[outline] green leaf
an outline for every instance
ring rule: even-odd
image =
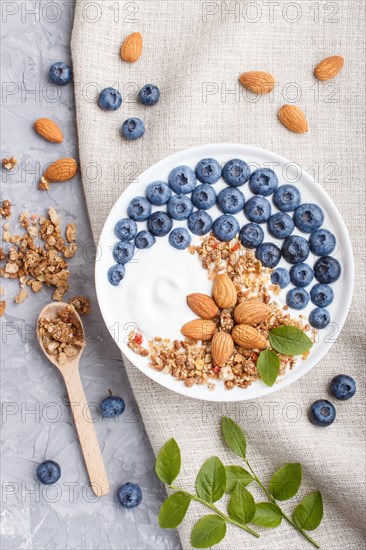
[[[302,354],[310,349],[313,344],[309,337],[304,332],[297,328],[292,326],[281,326],[271,330],[269,334],[269,340],[272,347],[277,351],[285,355],[293,356]]]
[[[229,516],[238,521],[242,522],[246,524],[250,522],[253,518],[255,514],[255,502],[253,497],[249,491],[239,484],[237,484],[231,496],[228,507]]]
[[[178,526],[183,520],[188,508],[191,501],[191,497],[185,493],[181,492],[176,492],[167,498],[161,507],[159,513],[158,520],[160,527],[165,528],[174,528]]]
[[[203,464],[197,476],[195,485],[197,494],[199,497],[209,503],[214,503],[222,497],[225,491],[226,483],[226,475],[225,468],[219,458],[215,457],[211,457]]]
[[[180,471],[181,467],[181,458],[179,446],[173,438],[170,438],[164,445],[159,452],[156,461],[155,466],[155,470],[157,475],[160,480],[170,485],[178,475]]]
[[[320,524],[322,520],[323,516],[323,502],[321,492],[315,491],[306,496],[298,505],[295,509],[293,514],[293,518],[296,524],[300,527],[305,530],[313,530],[317,528]]]
[[[260,352],[257,362],[256,366],[259,374],[264,383],[268,386],[272,386],[276,380],[280,370],[280,362],[279,358],[276,353],[271,350],[265,350]]]
[[[236,454],[241,458],[245,459],[246,453],[246,439],[243,431],[238,424],[237,425],[234,421],[227,417],[222,417],[222,432],[226,445]]]
[[[272,503],[265,502],[261,503],[256,503],[255,515],[251,521],[253,524],[269,528],[275,528],[279,526],[282,520],[282,516],[278,507]]]
[[[208,548],[220,542],[225,537],[226,531],[226,520],[215,514],[210,515],[206,515],[197,522],[193,528],[191,535],[191,543],[194,548]]]
[[[301,464],[297,463],[288,463],[277,470],[273,475],[270,481],[269,489],[274,498],[281,501],[287,500],[295,496],[301,484],[302,474]]]
[[[253,478],[249,472],[247,472],[243,467],[233,465],[233,466],[225,466],[226,474],[226,487],[225,492],[233,492],[237,483],[245,487],[250,484],[253,480]]]

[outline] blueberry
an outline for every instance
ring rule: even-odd
[[[220,210],[225,213],[231,214],[235,214],[242,210],[245,203],[245,199],[243,194],[238,188],[227,187],[220,192],[217,199],[217,204]]]
[[[287,287],[290,282],[290,277],[289,273],[286,269],[279,267],[274,270],[271,275],[271,282],[276,285],[277,285],[282,289]]]
[[[294,223],[292,218],[286,213],[279,212],[274,214],[269,218],[267,226],[270,234],[274,237],[279,239],[283,239],[289,236],[292,232],[294,228]]]
[[[171,188],[175,193],[179,193],[186,194],[192,192],[196,185],[197,181],[195,174],[192,169],[187,166],[183,165],[175,168],[170,172],[168,179],[168,183]]]
[[[217,195],[213,187],[209,184],[201,184],[194,189],[192,193],[191,199],[194,205],[199,209],[206,210],[210,208],[216,203],[216,199]]]
[[[115,264],[115,265],[108,269],[108,279],[110,283],[114,286],[118,286],[121,281],[124,277],[125,273],[125,268],[123,264]]]
[[[122,101],[122,97],[119,91],[111,87],[103,89],[99,96],[98,100],[98,104],[100,108],[106,111],[115,111],[121,107]]]
[[[322,308],[327,306],[331,304],[334,298],[334,293],[332,289],[329,285],[317,283],[312,288],[310,292],[311,300],[315,305]]]
[[[167,211],[170,217],[177,220],[183,220],[187,219],[193,210],[193,205],[191,201],[187,196],[182,194],[178,194],[173,196],[168,202],[167,207]]]
[[[154,205],[159,206],[165,205],[168,202],[172,195],[172,192],[170,188],[165,182],[161,181],[156,181],[149,184],[146,189],[146,196],[149,202]]]
[[[37,468],[37,477],[40,482],[46,485],[50,485],[56,483],[59,479],[61,475],[61,469],[58,463],[54,461],[50,460],[46,460],[40,464]]]
[[[244,208],[244,212],[247,218],[251,221],[258,223],[263,223],[268,220],[271,214],[271,206],[268,200],[261,196],[253,196],[245,203]]]
[[[295,287],[289,291],[286,296],[286,302],[288,306],[294,309],[299,310],[304,309],[307,305],[309,301],[310,297],[308,292],[303,288],[299,287]]]
[[[158,211],[153,213],[149,218],[147,222],[147,229],[154,235],[160,237],[167,235],[171,231],[173,223],[167,213],[162,211]]]
[[[263,241],[264,237],[264,233],[262,229],[258,224],[254,223],[248,223],[242,227],[239,233],[239,238],[243,246],[250,248],[255,248],[259,246]]]
[[[130,218],[136,221],[144,221],[148,219],[151,214],[152,209],[151,205],[148,200],[144,197],[138,196],[131,200],[128,207],[127,212]]]
[[[301,231],[306,233],[310,233],[319,228],[322,224],[324,220],[324,215],[322,209],[318,206],[314,204],[306,203],[296,208],[294,215],[294,222],[297,228]]]
[[[220,163],[214,159],[208,158],[203,159],[196,165],[195,172],[197,179],[203,183],[212,184],[216,183],[220,178],[222,173],[222,169]]]
[[[134,254],[135,248],[133,243],[120,241],[114,245],[113,252],[113,256],[115,260],[118,264],[125,264],[131,260]]]
[[[134,118],[129,118],[124,121],[121,128],[121,133],[124,138],[129,141],[133,141],[143,136],[145,132],[145,127],[143,121],[136,117],[132,117]]]
[[[233,187],[238,187],[243,185],[249,179],[250,175],[250,169],[247,163],[239,159],[232,159],[225,164],[222,172],[222,176],[225,182],[229,185]]]
[[[261,168],[254,171],[251,175],[249,181],[249,187],[252,193],[264,196],[269,196],[277,189],[278,185],[278,179],[274,171],[268,168]]]
[[[315,425],[319,426],[324,427],[331,425],[334,421],[336,417],[336,412],[335,408],[332,403],[327,400],[319,400],[314,402],[311,406],[309,413],[309,418],[311,422]]]
[[[188,218],[187,224],[190,231],[196,235],[201,236],[207,234],[211,230],[212,226],[212,219],[210,215],[206,211],[202,210],[199,210],[192,212]]]
[[[314,266],[314,270],[315,278],[321,283],[329,284],[335,282],[340,277],[341,271],[341,267],[339,263],[335,258],[328,256],[324,256],[317,260]]]
[[[127,217],[123,219],[119,220],[115,226],[115,233],[118,238],[122,241],[129,241],[134,239],[137,233],[138,228],[136,222]]]
[[[327,327],[329,325],[330,321],[330,316],[329,311],[323,308],[315,308],[310,312],[309,317],[309,322],[312,327],[319,329],[323,329]]]
[[[273,268],[279,263],[281,256],[281,252],[279,248],[273,243],[265,242],[258,246],[256,250],[256,258],[261,261],[262,265],[265,267],[269,267]]]
[[[302,263],[308,258],[309,254],[309,246],[307,240],[302,237],[296,235],[292,235],[294,236],[287,237],[284,242],[281,249],[283,257],[288,263],[295,264]]]
[[[290,272],[290,277],[291,283],[295,286],[300,287],[304,287],[309,285],[313,279],[314,275],[313,271],[309,265],[305,263],[301,263],[295,265],[291,267]]]
[[[136,484],[128,482],[124,484],[118,489],[117,496],[118,500],[122,506],[128,509],[138,506],[141,502],[142,498],[142,492],[140,487]]]
[[[212,230],[214,235],[218,240],[223,241],[229,241],[233,239],[238,233],[240,229],[239,223],[236,218],[228,214],[224,214],[216,219],[213,224]]]
[[[143,249],[150,248],[156,241],[155,237],[150,232],[146,230],[141,230],[137,235],[135,239],[135,246],[139,249]]]
[[[169,236],[169,242],[173,247],[177,249],[182,250],[188,247],[191,242],[191,237],[188,231],[184,228],[176,228],[171,231],[171,232]]]
[[[277,188],[273,196],[273,203],[280,211],[285,212],[289,212],[294,210],[300,205],[301,201],[301,196],[299,190],[292,185],[286,184]]]
[[[121,415],[125,409],[125,403],[123,399],[119,397],[115,396],[109,396],[103,400],[100,406],[102,416],[106,418],[110,418]]]
[[[72,81],[73,75],[72,68],[67,64],[63,62],[57,62],[52,64],[49,70],[49,77],[52,82],[57,85],[61,86],[65,85]]]
[[[158,101],[160,97],[160,92],[159,88],[155,85],[151,84],[146,84],[139,92],[139,99],[142,104],[149,106],[155,105]]]
[[[330,231],[326,229],[318,229],[311,234],[309,239],[309,243],[310,249],[312,253],[318,256],[325,256],[330,254],[334,251],[336,243],[336,239],[334,235]]]
[[[331,382],[330,386],[330,390],[332,394],[335,398],[340,400],[345,401],[351,398],[355,395],[356,391],[356,384],[354,379],[350,376],[341,374],[334,377]]]

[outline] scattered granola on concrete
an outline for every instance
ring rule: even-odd
[[[14,298],[14,302],[17,304],[24,302],[28,297],[29,296],[28,292],[24,289],[22,289]]]
[[[57,362],[61,365],[65,364],[72,359],[77,356],[80,351],[85,345],[84,333],[81,325],[75,314],[75,309],[73,305],[68,305],[60,311],[56,317],[52,319],[41,318],[39,321],[39,334],[46,352],[51,355],[54,355]]]
[[[9,200],[3,200],[2,205],[1,209],[0,207],[0,212],[1,216],[7,219],[9,219],[11,215],[11,204]],[[6,230],[8,229],[8,224],[5,225],[7,226],[3,226],[3,229]]]
[[[14,168],[17,164],[17,159],[13,156],[7,159],[6,158],[2,159],[2,164],[5,169],[10,170],[14,169]]]
[[[6,307],[6,301],[0,301],[0,318],[5,313]]]
[[[69,304],[73,305],[75,309],[79,314],[83,314],[88,315],[90,314],[91,308],[90,300],[84,296],[75,296],[69,300]]]

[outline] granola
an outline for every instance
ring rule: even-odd
[[[13,156],[7,159],[6,158],[2,159],[2,164],[5,169],[10,170],[14,169],[18,162],[16,158]]]
[[[89,299],[84,296],[75,296],[69,300],[69,304],[73,305],[78,313],[87,315],[90,314],[91,307]]]

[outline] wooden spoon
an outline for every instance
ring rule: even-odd
[[[80,348],[78,355],[68,359],[67,363],[61,365],[57,360],[57,356],[49,354],[46,350],[39,332],[39,322],[41,318],[45,318],[49,320],[56,318],[61,310],[68,306],[66,303],[59,302],[46,305],[40,313],[37,324],[37,335],[40,346],[47,357],[60,371],[64,379],[66,386],[80,443],[91,485],[95,494],[98,496],[106,495],[110,490],[109,483],[103,460],[85,394],[82,385],[79,372],[79,361],[84,348]],[[75,311],[75,318],[80,324],[82,328],[84,340],[85,336],[80,317]]]

